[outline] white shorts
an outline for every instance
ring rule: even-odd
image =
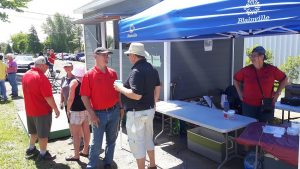
[[[88,115],[87,111],[83,110],[85,111],[71,111],[70,114],[70,124],[77,125],[81,125],[83,122],[88,121],[89,117],[88,119]]]
[[[154,150],[153,135],[153,120],[155,112],[155,110],[153,109],[147,109],[149,110],[137,111],[128,111],[126,115],[127,118],[126,123],[126,127],[128,136],[128,140],[131,151],[132,152],[134,157],[137,159],[145,158],[146,156],[146,151],[153,150]]]

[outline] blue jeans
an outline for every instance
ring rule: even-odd
[[[0,94],[3,98],[3,100],[7,100],[6,89],[5,84],[5,80],[0,80]]]
[[[116,106],[116,108],[112,110],[108,111],[95,111],[96,115],[100,120],[100,123],[98,128],[93,125],[92,126],[93,138],[90,146],[89,155],[89,162],[87,166],[87,169],[94,168],[96,168],[98,160],[99,160],[100,151],[102,144],[104,131],[106,134],[106,142],[105,153],[104,164],[112,164],[113,160],[114,152],[116,141],[118,134],[118,126],[120,118],[120,110],[118,106]]]
[[[249,117],[255,118],[256,119],[261,122],[271,122],[274,117],[274,110],[270,112],[266,113],[262,112],[261,110],[261,106],[253,106],[243,103],[242,108],[242,115]]]
[[[7,78],[12,88],[12,95],[14,96],[18,96],[18,86],[17,82],[16,73],[9,73],[7,76]]]

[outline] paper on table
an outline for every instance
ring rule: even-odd
[[[280,136],[284,134],[285,133],[285,129],[284,127],[280,127],[267,125],[265,126],[263,126],[263,132],[266,133],[273,134],[275,136]]]

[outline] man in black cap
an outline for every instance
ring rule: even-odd
[[[89,162],[86,167],[87,169],[96,168],[98,161],[104,133],[106,134],[106,141],[105,156],[103,160],[104,165],[104,169],[108,169],[112,168],[112,165],[116,141],[118,134],[118,126],[121,114],[125,113],[124,112],[119,105],[119,93],[114,89],[113,85],[114,81],[118,79],[116,71],[107,66],[109,58],[110,51],[103,47],[99,47],[94,50],[93,56],[95,60],[95,66],[86,73],[83,78],[80,90],[80,94],[83,102],[90,116],[90,121],[92,125],[93,136],[90,147],[89,156]],[[87,156],[87,154],[80,154],[83,156]]]
[[[240,98],[243,103],[242,109],[243,115],[255,118],[260,121],[264,122],[273,120],[274,114],[274,106],[282,90],[288,83],[288,79],[284,73],[276,67],[272,65],[265,63],[264,60],[266,60],[266,50],[262,46],[258,46],[253,49],[251,54],[249,57],[252,64],[249,65],[243,68],[234,75],[234,85],[236,88]],[[279,85],[275,93],[273,87],[275,81],[279,81]],[[271,106],[266,106],[266,100],[269,100]],[[266,110],[266,107],[271,107],[271,110]]]

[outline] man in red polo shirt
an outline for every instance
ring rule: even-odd
[[[22,85],[25,105],[27,120],[28,131],[30,135],[30,143],[29,147],[26,151],[26,159],[33,158],[38,154],[38,161],[45,160],[52,160],[56,157],[50,154],[47,150],[48,137],[50,132],[52,120],[52,109],[54,109],[57,118],[60,114],[53,97],[51,85],[44,73],[47,71],[48,67],[45,59],[43,56],[39,56],[35,61],[35,66],[30,70],[25,73],[22,79]],[[38,153],[39,151],[35,148],[35,143],[38,137],[40,151],[39,156]]]
[[[83,78],[81,86],[80,94],[87,111],[89,112],[92,125],[93,137],[92,142],[90,146],[89,158],[89,162],[86,169],[92,168],[96,168],[99,157],[101,147],[103,138],[104,131],[106,134],[106,143],[104,163],[104,168],[107,169],[112,167],[115,145],[118,133],[118,127],[120,116],[125,111],[121,109],[118,103],[119,101],[119,93],[114,89],[113,84],[116,79],[117,81],[117,75],[115,71],[107,66],[110,52],[105,48],[99,47],[94,50],[95,65],[92,69],[87,72]]]
[[[51,49],[50,48],[49,53],[48,59],[49,69],[51,76],[54,76],[54,65],[56,57],[53,49]]]
[[[283,88],[287,85],[288,79],[284,73],[276,67],[272,65],[265,63],[266,55],[265,56],[266,50],[261,46],[257,46],[252,50],[252,54],[249,56],[251,60],[252,64],[243,68],[234,75],[234,85],[236,88],[240,98],[243,103],[242,107],[242,111],[243,115],[255,118],[260,121],[264,122],[273,120],[274,114],[274,109],[271,111],[262,111],[262,98],[273,98],[273,106],[280,95]],[[276,81],[280,82],[276,92],[273,91],[274,83]]]

